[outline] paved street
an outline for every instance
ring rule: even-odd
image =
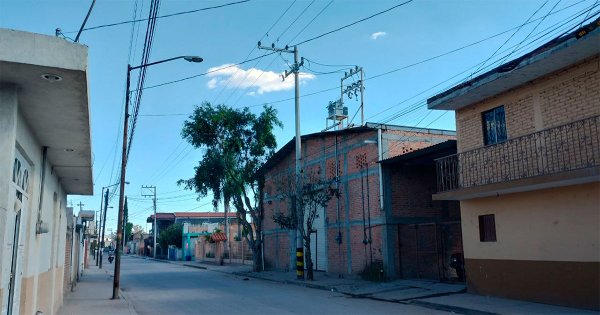
[[[123,257],[121,286],[127,299],[132,303],[135,310],[140,314],[450,314],[444,312],[408,305],[347,297],[343,294],[253,279],[246,280],[242,277],[228,274],[130,257]]]

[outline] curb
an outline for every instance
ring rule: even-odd
[[[408,304],[425,308],[467,315],[501,315],[496,313],[461,307],[423,301],[419,300],[431,297],[439,296],[439,294],[434,294],[430,296],[426,296],[415,298],[401,299],[403,300],[378,298],[369,294],[356,294],[337,290],[336,287],[305,282],[290,280],[278,280],[260,276],[256,273],[232,272],[217,270],[198,265],[186,264],[179,264],[174,262],[145,257],[130,256],[135,258],[150,260],[177,265],[193,268],[200,269],[249,278],[283,284],[288,284],[315,289],[340,293],[355,298],[361,298],[390,303]],[[465,293],[461,291],[456,293],[444,294],[445,295]]]
[[[230,274],[262,280],[267,281],[284,284],[289,284],[316,289],[328,291],[338,292],[336,288],[334,287],[323,285],[316,284],[291,280],[277,280],[259,276],[252,273],[251,274],[239,272],[230,272]],[[347,294],[343,292],[339,293]]]

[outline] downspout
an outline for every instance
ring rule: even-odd
[[[335,161],[335,168],[336,198],[336,222],[338,226],[338,231],[336,239],[338,246],[339,268],[339,273],[338,277],[341,278],[342,274],[343,258],[341,252],[342,237],[341,228],[340,203],[339,199],[340,197],[340,189],[339,166],[340,168],[338,157],[338,137],[336,132],[335,137],[335,145],[334,149]]]
[[[380,163],[376,163],[378,164],[379,184],[379,188],[380,210],[384,212],[383,187],[383,183],[382,164]],[[377,133],[378,155],[378,161],[382,161],[383,159],[383,153],[382,136],[382,132],[381,128],[378,128]]]
[[[36,234],[48,233],[49,229],[47,224],[42,222],[42,211],[44,191],[45,183],[45,179],[47,159],[47,153],[48,147],[44,146],[42,150],[41,178],[40,183],[40,196],[39,200],[37,217],[36,226]]]

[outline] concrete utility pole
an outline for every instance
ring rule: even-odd
[[[156,258],[157,236],[157,232],[158,228],[157,226],[156,209],[156,186],[142,186],[142,196],[147,197],[149,196],[154,198],[153,199],[154,218],[153,223],[153,258]],[[143,193],[143,189],[145,189],[152,190],[152,194],[145,194]]]
[[[295,82],[295,164],[296,186],[296,212],[298,221],[298,225],[303,224],[303,220],[300,216],[302,204],[302,198],[301,175],[302,171],[301,166],[301,144],[300,121],[300,106],[299,99],[300,95],[299,84],[299,68],[304,65],[304,60],[298,61],[298,50],[296,45],[291,51],[287,45],[285,48],[276,48],[274,43],[269,47],[261,46],[261,42],[258,42],[258,49],[270,50],[278,53],[285,52],[294,54],[294,63],[288,73],[287,69],[282,77],[283,80],[293,73]],[[297,227],[296,236],[296,263],[297,269],[296,271],[298,279],[304,279],[304,261],[302,237],[298,228]]]
[[[343,97],[346,93],[350,99],[351,95],[355,95],[356,98],[358,93],[360,93],[360,100],[361,122],[361,126],[365,125],[364,118],[364,71],[362,67],[357,66],[353,69],[350,69],[349,73],[345,72],[341,80],[341,93],[340,100],[343,105]],[[343,81],[353,76],[358,73],[360,73],[360,80],[346,87],[346,89],[343,89]]]
[[[101,199],[100,212],[98,220],[98,227],[97,238],[98,240],[97,245],[96,262],[96,266],[100,265],[99,264],[99,260],[100,250],[102,240],[100,237],[101,232],[101,228],[100,224],[102,221],[102,216],[103,210],[102,212],[103,204],[103,199],[104,191],[104,187],[103,187],[100,195]]]

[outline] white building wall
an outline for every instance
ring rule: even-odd
[[[14,86],[2,85],[0,89],[0,240],[0,255],[1,259],[0,280],[1,314],[6,314],[8,310],[8,297],[9,277],[12,261],[12,252],[15,216],[16,185],[12,184],[12,172],[15,154],[19,155],[23,164],[27,166],[29,173],[29,196],[23,199],[20,229],[19,254],[17,266],[17,281],[14,293],[13,314],[33,314],[40,310],[45,314],[54,314],[62,302],[62,279],[65,253],[66,215],[66,195],[50,163],[46,163],[44,188],[40,187],[41,183],[42,157],[42,148],[34,137],[28,124],[18,110],[18,92]],[[48,233],[36,234],[36,225],[41,194],[43,190],[41,213],[42,222],[47,223]]]

